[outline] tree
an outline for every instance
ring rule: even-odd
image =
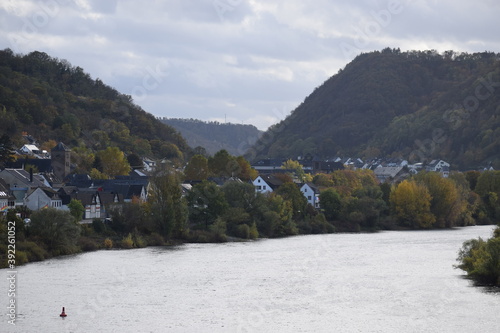
[[[207,229],[210,224],[214,223],[217,218],[218,217],[224,214],[228,207],[228,205],[223,191],[213,182],[203,181],[203,182],[195,185],[191,190],[186,197],[189,211],[190,220],[197,223],[204,223]]]
[[[109,147],[104,150],[98,151],[97,154],[100,160],[102,167],[102,172],[109,176],[128,175],[130,171],[130,166],[123,152],[117,147]]]
[[[293,217],[298,218],[304,216],[306,210],[307,204],[307,200],[300,190],[296,184],[292,183],[285,183],[276,190],[276,194],[280,195],[286,200],[290,200],[292,204],[293,212]]]
[[[134,153],[132,153],[127,155],[127,161],[132,169],[139,169],[143,168],[143,162],[141,158],[136,154]]]
[[[12,161],[14,152],[13,149],[13,144],[10,138],[7,134],[3,134],[0,138],[0,168],[4,166],[5,164],[6,163]]]
[[[79,222],[82,220],[83,214],[85,211],[85,209],[83,205],[80,200],[72,199],[71,199],[70,203],[67,205],[70,210],[70,214],[74,217],[75,221],[75,222]]]
[[[323,211],[325,215],[326,219],[332,221],[337,219],[340,214],[342,207],[342,202],[340,196],[332,187],[320,193],[320,206]]]
[[[230,155],[227,151],[223,149],[217,152],[213,157],[209,158],[208,162],[208,166],[211,173],[212,174],[217,177],[230,177],[238,175],[240,173],[240,169],[239,165],[233,156]]]
[[[182,196],[180,177],[177,173],[165,167],[159,166],[150,178],[150,188],[148,192],[149,197],[148,202],[150,206],[151,217],[159,233],[165,238],[176,237],[183,237],[188,230],[187,221],[188,214],[186,202]]]
[[[50,252],[55,255],[60,254],[68,254],[73,252],[80,234],[80,226],[74,222],[74,217],[68,212],[49,207],[35,212],[31,215],[31,223],[29,229],[31,237],[39,237],[41,241],[45,244]]]
[[[436,220],[435,226],[442,227],[451,227],[456,224],[461,213],[462,206],[460,204],[459,192],[458,191],[453,180],[441,176],[441,174],[434,172],[422,172],[415,176],[416,181],[425,185],[431,197],[431,204],[430,209]]]
[[[305,174],[303,167],[298,161],[294,161],[294,160],[289,159],[283,163],[281,167],[281,169],[287,170],[291,170],[293,175],[301,182],[304,182]]]
[[[253,169],[248,161],[242,156],[238,156],[237,158],[236,156],[236,162],[238,163],[239,167],[239,171],[238,176],[241,180],[246,181],[254,180],[258,175],[258,174],[257,170]]]
[[[427,189],[424,185],[418,184],[413,180],[405,180],[392,190],[390,197],[391,206],[395,216],[401,226],[415,228],[430,228],[435,221],[435,216],[430,212],[431,197]]]
[[[208,161],[204,156],[200,155],[194,155],[190,160],[186,166],[185,171],[184,169],[185,178],[189,180],[206,180],[209,174]]]

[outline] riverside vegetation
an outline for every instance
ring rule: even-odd
[[[283,184],[271,194],[259,194],[248,181],[257,175],[244,158],[231,156],[224,150],[211,157],[196,155],[191,158],[182,174],[167,167],[157,169],[150,177],[150,187],[147,201],[126,203],[122,208],[112,211],[110,222],[94,220],[92,224],[82,225],[78,223],[83,213],[83,207],[79,201],[74,200],[69,206],[69,213],[49,208],[30,214],[31,222],[26,225],[16,215],[14,210],[9,211],[0,224],[1,254],[7,253],[7,221],[16,221],[16,247],[18,264],[45,259],[54,256],[107,248],[133,248],[155,245],[175,244],[182,242],[223,242],[232,239],[255,239],[265,237],[279,237],[301,234],[331,233],[337,231],[347,231],[351,232],[402,229],[448,228],[478,224],[490,224],[500,219],[500,171],[452,173],[449,178],[443,178],[439,173],[423,172],[394,185],[386,183],[379,184],[371,170],[339,170],[329,174],[316,174],[311,181],[321,189],[320,199],[321,209],[315,209],[308,203],[293,180],[298,174],[280,174]],[[188,175],[198,181],[186,195],[182,193],[181,181]],[[210,176],[227,177],[236,175],[247,181],[241,181],[235,178],[220,186],[209,180]],[[473,258],[477,247],[471,247],[470,253]],[[5,268],[6,258],[2,257],[0,263]]]

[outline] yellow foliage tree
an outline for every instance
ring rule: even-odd
[[[428,228],[432,227],[435,221],[435,217],[431,212],[430,208],[431,204],[431,196],[425,186],[417,183],[413,180],[405,180],[392,190],[390,197],[390,202],[395,216],[401,226],[416,228]]]
[[[124,175],[128,175],[130,171],[130,166],[123,152],[117,147],[109,147],[96,153],[100,159],[102,167],[102,172],[107,175],[111,176]]]

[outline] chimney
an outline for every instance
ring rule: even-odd
[[[29,171],[30,175],[30,181],[32,184],[33,180],[33,168],[30,168],[30,173]]]

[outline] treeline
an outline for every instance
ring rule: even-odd
[[[132,97],[118,92],[98,79],[93,79],[79,67],[72,66],[68,61],[50,57],[46,53],[35,51],[25,55],[16,55],[9,48],[0,52],[0,127],[0,133],[9,135],[18,147],[24,143],[22,136],[23,132],[37,138],[42,144],[50,140],[61,141],[72,147],[86,147],[94,151],[104,149],[109,146],[116,146],[126,153],[133,153],[154,158],[170,158],[170,151],[179,151],[184,154],[191,151],[183,137],[173,128],[161,122],[152,115],[146,112],[133,102]]]
[[[249,147],[255,143],[262,133],[262,132],[252,125],[243,124],[223,123],[215,121],[203,121],[194,119],[162,118],[162,122],[171,126],[178,130],[186,140],[191,147],[204,147],[210,156],[223,148],[233,155],[242,155]]]
[[[338,156],[356,156],[367,158],[386,156],[399,157],[415,162],[429,162],[434,159],[444,159],[459,169],[467,169],[491,163],[496,169],[500,168],[500,119],[497,115],[497,107],[500,102],[499,86],[500,78],[500,55],[490,52],[469,54],[450,51],[440,54],[435,51],[414,51],[402,52],[396,49],[386,49],[360,55],[316,89],[283,121],[271,127],[254,146],[250,155],[255,158],[315,155],[327,157]]]

